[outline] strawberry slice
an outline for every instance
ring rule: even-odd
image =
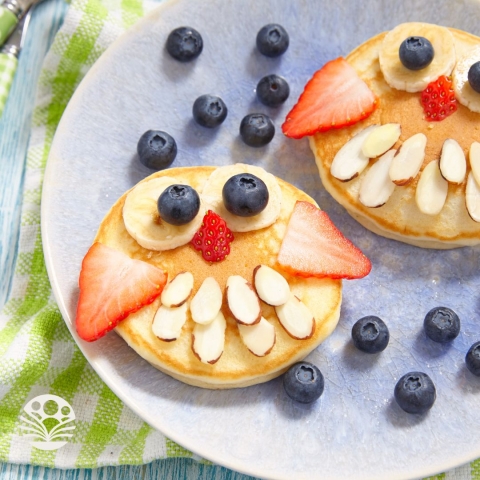
[[[297,139],[335,128],[339,128],[353,124],[369,116],[377,106],[377,98],[364,81],[359,77],[354,68],[347,63],[345,59],[341,57],[327,63],[319,70],[313,76],[306,85],[297,103],[287,115],[282,127],[283,133],[288,137]]]
[[[82,340],[93,341],[98,339],[117,326],[120,321],[124,319],[130,314],[151,303],[160,295],[167,280],[167,276],[161,269],[142,261],[133,259],[122,253],[100,243],[93,243],[83,260],[79,281],[80,293],[76,315],[76,329]]]
[[[321,277],[353,279],[365,277],[371,270],[371,264],[368,258],[349,240],[337,229],[327,214],[309,202],[297,201],[287,227],[286,233],[281,245],[277,260],[280,265],[291,274],[304,277]]]

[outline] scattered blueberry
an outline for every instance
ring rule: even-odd
[[[397,383],[394,390],[394,396],[398,404],[405,412],[415,414],[422,414],[429,410],[434,404],[436,397],[436,389],[431,379],[427,374],[420,372],[410,372],[403,376]]]
[[[248,115],[243,118],[240,127],[240,134],[244,142],[248,145],[254,147],[261,147],[266,145],[273,139],[275,132],[275,128],[273,123],[267,115],[259,113],[254,113]]]
[[[426,335],[432,340],[439,343],[445,343],[451,341],[457,337],[460,331],[460,320],[457,314],[449,308],[445,307],[435,307],[428,312],[424,320],[424,327]]]
[[[139,157],[141,163],[145,166],[152,169],[159,170],[169,167],[174,160],[177,154],[177,146],[175,140],[166,132],[155,130],[148,130],[141,136],[137,145],[137,150]]]
[[[170,224],[178,226],[186,224],[193,220],[199,211],[200,205],[200,199],[198,193],[191,186],[187,185],[174,184],[165,189],[158,199],[157,206],[161,219]]]
[[[203,49],[203,41],[199,32],[190,27],[180,27],[173,30],[168,36],[166,46],[168,53],[174,58],[181,62],[187,62],[192,60],[199,56]]]
[[[264,210],[268,203],[269,197],[268,189],[264,181],[252,174],[246,173],[242,173],[233,176],[226,182],[223,188],[222,193],[224,204],[227,210],[232,214],[244,217],[249,217],[257,214]]]
[[[476,376],[480,376],[480,341],[473,344],[468,351],[465,358],[466,365],[469,371]]]
[[[311,403],[319,398],[322,394],[324,390],[324,377],[318,368],[314,365],[308,362],[303,361],[295,364],[284,374],[283,383],[285,391],[290,398],[298,402],[306,404]]]
[[[354,325],[351,333],[353,342],[356,348],[366,353],[377,353],[382,351],[387,347],[389,340],[389,330],[385,323],[379,318],[375,316],[366,316],[357,321]]]
[[[434,55],[434,50],[430,41],[424,37],[418,36],[411,36],[404,40],[400,46],[399,53],[400,61],[407,69],[416,71],[427,67],[432,62]]]
[[[265,105],[271,107],[276,107],[285,102],[289,95],[290,89],[286,80],[282,77],[275,74],[271,74],[264,77],[258,82],[256,91],[258,99]]]
[[[192,112],[196,122],[203,127],[212,128],[219,126],[224,121],[227,116],[228,110],[224,102],[220,97],[207,94],[199,97],[194,101]]]
[[[275,24],[267,24],[258,31],[256,39],[256,44],[260,53],[268,57],[276,57],[281,55],[288,49],[289,43],[289,36],[285,29],[281,25]]]
[[[478,93],[480,93],[480,62],[475,62],[477,63],[472,64],[468,72],[468,81],[473,90],[477,92]]]

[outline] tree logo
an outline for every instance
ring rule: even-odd
[[[36,397],[31,400],[25,405],[24,410],[26,416],[20,416],[20,419],[27,425],[21,425],[21,429],[27,432],[24,436],[34,439],[31,444],[37,448],[43,450],[57,450],[67,443],[67,439],[74,435],[68,432],[75,430],[75,425],[68,425],[75,420],[75,414],[71,405],[62,398],[58,396],[49,394],[45,394]]]

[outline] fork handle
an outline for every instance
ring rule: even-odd
[[[0,53],[0,116],[2,115],[8,96],[13,80],[18,63],[18,60],[16,56],[12,54]]]
[[[0,46],[3,45],[14,29],[18,22],[18,17],[13,10],[4,5],[0,5]]]

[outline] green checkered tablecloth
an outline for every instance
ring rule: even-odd
[[[140,464],[167,457],[186,457],[200,459],[151,428],[126,407],[100,379],[80,352],[63,321],[52,294],[45,266],[40,233],[40,200],[45,167],[55,131],[66,106],[77,86],[89,69],[116,38],[157,4],[140,0],[73,0],[63,24],[45,60],[38,87],[25,178],[19,251],[10,299],[0,314],[0,462],[18,463],[65,468],[93,468],[104,465]],[[54,450],[44,450],[34,447],[22,428],[29,425],[20,419],[25,405],[34,398],[45,394],[57,395],[69,403],[75,412],[75,428],[64,447]],[[480,460],[435,477],[459,480],[480,480]]]

